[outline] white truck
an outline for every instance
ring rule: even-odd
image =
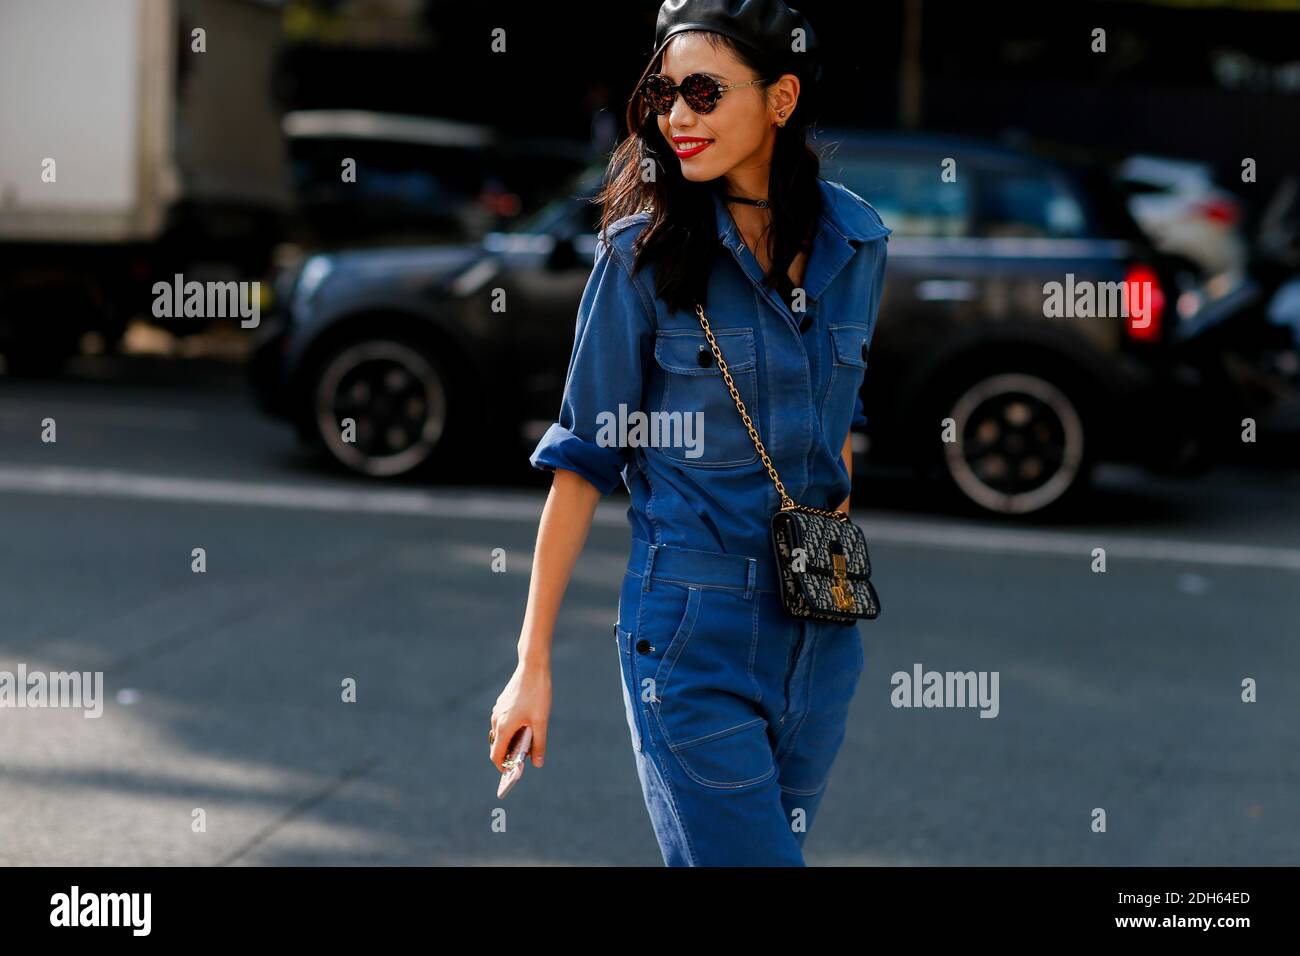
[[[151,286],[180,274],[203,282],[264,279],[292,200],[285,145],[272,88],[281,32],[281,0],[3,0],[0,4],[0,348],[10,372],[52,373],[77,350],[86,332],[98,332],[111,348],[134,315],[148,318]],[[197,327],[194,322],[171,330],[182,334]]]

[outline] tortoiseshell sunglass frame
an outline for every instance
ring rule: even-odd
[[[639,91],[652,111],[659,115],[665,115],[670,112],[679,92],[690,109],[699,114],[706,114],[715,109],[723,94],[731,90],[762,84],[765,80],[759,79],[743,83],[724,85],[713,77],[703,73],[692,73],[683,78],[681,84],[673,85],[670,78],[657,72],[645,78]],[[657,90],[650,89],[657,86]]]

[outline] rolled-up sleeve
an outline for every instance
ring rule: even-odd
[[[625,420],[620,405],[629,413],[642,407],[643,360],[652,352],[653,334],[650,307],[618,250],[605,241],[598,243],[593,268],[579,305],[575,333],[558,420],[550,426],[529,458],[533,467],[543,470],[565,469],[581,475],[606,495],[619,486],[622,472],[630,458],[631,450],[601,434],[601,415],[612,415],[614,421]]]

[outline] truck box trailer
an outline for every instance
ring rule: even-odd
[[[292,200],[284,140],[272,89],[280,36],[281,3],[249,0],[7,0],[0,4],[0,348],[12,370],[52,370],[73,352],[85,331],[98,331],[112,343],[133,315],[147,315],[151,287],[178,274],[201,281],[262,279]],[[193,321],[173,329],[181,334],[199,326]]]

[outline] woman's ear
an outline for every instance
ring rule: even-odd
[[[797,76],[790,74],[782,74],[768,89],[768,99],[771,121],[778,126],[783,126],[791,117],[797,105],[800,92],[800,82]]]

